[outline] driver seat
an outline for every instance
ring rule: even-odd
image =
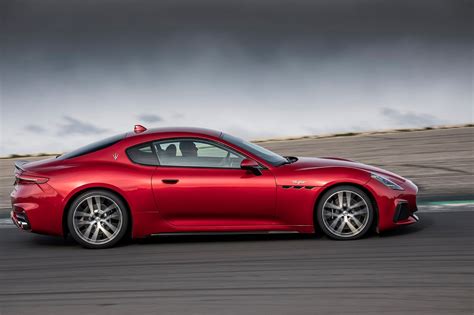
[[[171,144],[165,149],[164,154],[167,157],[176,157],[177,149],[175,144]]]

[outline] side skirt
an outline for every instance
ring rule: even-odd
[[[296,231],[244,231],[240,232],[174,232],[158,233],[150,235],[152,236],[187,236],[208,235],[250,235],[273,234],[300,234],[300,232]]]

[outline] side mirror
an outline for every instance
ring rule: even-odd
[[[260,165],[255,161],[250,159],[245,159],[243,160],[242,160],[240,165],[241,169],[249,171],[258,176],[263,174],[262,173],[260,169]]]

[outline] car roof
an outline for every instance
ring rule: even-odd
[[[163,134],[168,133],[181,133],[200,134],[208,136],[216,137],[220,137],[223,132],[210,129],[203,128],[189,127],[162,127],[160,128],[155,128],[147,129],[146,131],[138,133],[132,132],[127,133],[126,138],[130,138],[142,136],[147,136]]]

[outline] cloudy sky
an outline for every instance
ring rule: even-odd
[[[436,1],[306,0],[170,0],[166,1],[130,0],[67,0],[17,1],[3,0],[0,5],[1,23],[0,93],[1,141],[0,155],[16,153],[61,152],[116,133],[130,131],[136,122],[148,127],[171,126],[199,126],[223,130],[250,139],[267,137],[467,123],[473,122],[472,5],[470,1]]]

